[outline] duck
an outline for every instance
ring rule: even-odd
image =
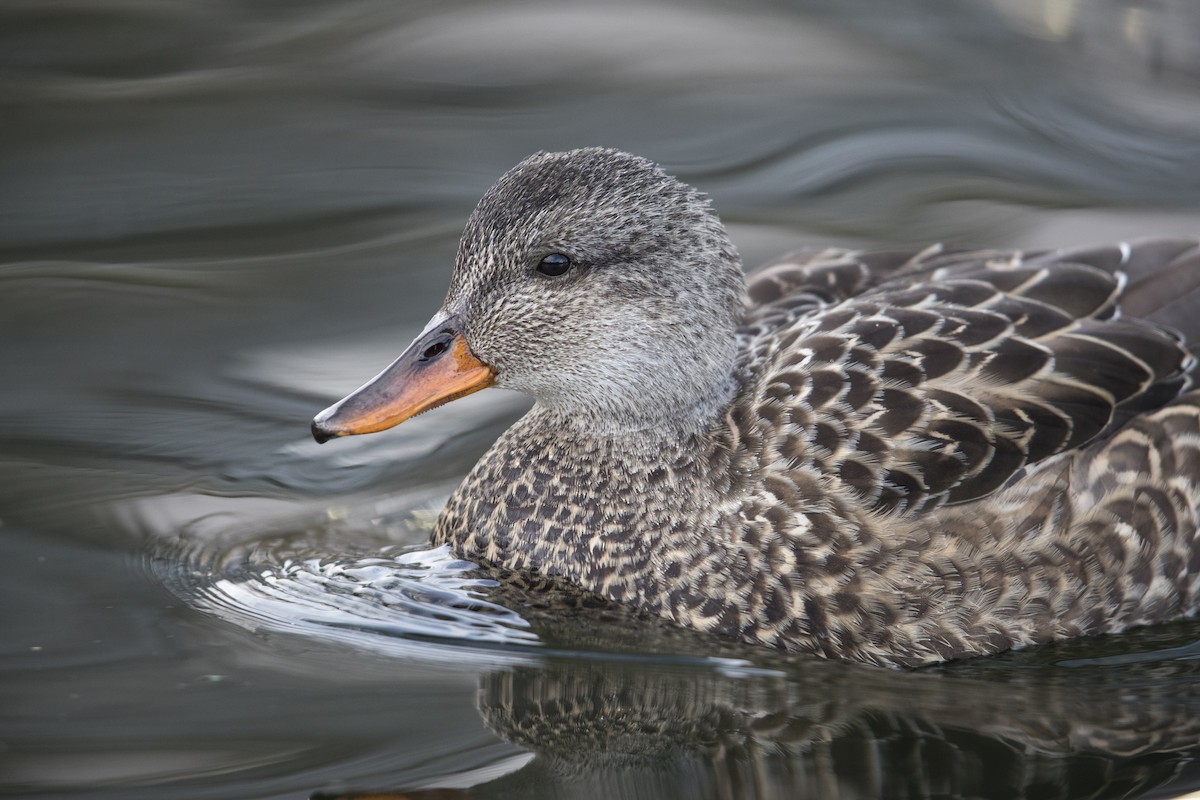
[[[788,254],[746,276],[737,250],[707,196],[646,159],[610,148],[530,155],[486,191],[466,223],[443,305],[409,347],[379,375],[313,419],[316,441],[380,431],[489,386],[521,391],[535,401],[472,468],[440,513],[430,540],[480,565],[551,579],[690,628],[753,645],[887,667],[916,667],[1194,616],[1200,603],[1200,391],[1192,390],[1200,331],[1200,241],[1184,238],[1034,252],[945,248],[879,251],[813,247]]]

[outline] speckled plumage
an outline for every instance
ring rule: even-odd
[[[466,557],[561,578],[596,593],[695,628],[770,646],[883,665],[921,665],[1067,637],[1115,631],[1195,613],[1200,599],[1200,392],[1186,393],[1193,358],[1179,335],[1129,314],[1168,322],[1196,336],[1200,251],[1191,240],[1040,254],[928,250],[905,254],[826,250],[794,254],[744,280],[738,255],[703,197],[645,160],[607,149],[533,156],[509,172],[487,193],[467,225],[444,313],[457,315],[473,353],[496,370],[496,383],[534,396],[535,407],[499,439],[450,499],[433,535]],[[534,273],[532,265],[551,251],[569,254],[573,270],[559,279]]]

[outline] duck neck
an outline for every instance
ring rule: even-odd
[[[620,446],[645,445],[656,448],[666,441],[672,442],[710,430],[722,420],[737,391],[737,379],[726,372],[722,380],[715,381],[707,390],[676,398],[671,403],[660,394],[642,398],[644,402],[622,406],[561,407],[540,401],[534,408],[542,417],[542,423],[549,430],[567,431],[576,436],[610,440]]]

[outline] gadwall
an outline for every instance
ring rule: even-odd
[[[510,170],[484,195],[466,225],[445,303],[409,348],[379,376],[313,420],[316,440],[381,430],[488,385],[515,389],[536,401],[475,466],[441,512],[432,537],[470,560],[567,582],[680,624],[753,643],[880,665],[913,666],[1184,617],[1197,611],[1200,592],[1200,391],[1187,392],[1194,361],[1187,342],[1200,339],[1200,245],[1188,239],[1043,253],[956,251],[935,247],[908,254],[815,250],[793,254],[746,278],[735,248],[705,196],[644,159],[607,148],[534,155]]]

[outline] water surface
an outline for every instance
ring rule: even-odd
[[[1186,2],[781,2],[631,3],[149,2],[9,2],[0,11],[0,617],[0,793],[53,798],[290,798],[386,791],[413,797],[1169,797],[1200,789],[1200,625],[1184,623],[917,672],[893,673],[737,647],[570,597],[535,592],[497,594],[467,563],[423,546],[441,503],[490,442],[527,407],[522,398],[495,390],[475,395],[383,435],[316,446],[307,435],[311,415],[377,372],[407,344],[441,302],[461,225],[479,195],[507,167],[532,151],[605,143],[642,153],[710,193],[749,264],[812,242],[888,246],[939,239],[985,246],[1050,246],[1200,231],[1200,14]]]

